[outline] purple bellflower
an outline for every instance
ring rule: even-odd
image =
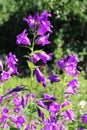
[[[42,21],[42,20],[45,21],[49,18],[47,17],[52,17],[52,16],[49,12],[48,14],[46,10],[45,9],[43,13],[41,13],[40,17],[39,15],[39,20]]]
[[[3,82],[9,79],[10,77],[11,79],[10,73],[3,70],[3,72],[1,74],[1,79]]]
[[[60,81],[60,78],[52,72],[52,74],[47,78],[49,79],[51,83],[58,82]]]
[[[87,124],[87,114],[83,114],[81,118],[82,122],[85,124]]]
[[[28,37],[27,38],[28,34],[29,33],[25,33],[27,32],[26,28],[21,34],[17,35],[17,41],[16,42],[19,46],[21,44],[26,45],[30,45],[30,41]]]
[[[48,41],[49,37],[50,34],[46,34],[48,35],[42,35],[37,38],[37,40],[38,44],[42,46],[48,45],[52,42]]]
[[[74,79],[70,81],[69,80],[68,87],[66,89],[66,93],[68,94],[72,94],[73,95],[77,93],[77,90],[76,89],[79,85],[78,79]]]
[[[47,62],[47,61],[51,61],[52,59],[52,53],[48,54],[44,53],[46,52],[40,52],[42,53],[37,53],[33,55],[33,60],[34,64],[38,62],[40,60],[42,60],[45,66]]]
[[[79,72],[77,69],[77,63],[79,62],[76,56],[73,56],[71,53],[66,64],[65,70],[67,74],[71,75],[72,76],[76,76],[80,73]]]
[[[28,18],[23,18],[23,20],[27,22],[29,27],[30,27],[30,29],[36,28],[35,27],[35,18],[30,15],[29,14]]]
[[[53,33],[52,32],[51,27],[52,27],[49,21],[42,21],[40,24],[38,29],[37,32],[38,35],[43,35],[47,32]]]
[[[67,60],[65,56],[64,58],[62,58],[56,63],[57,65],[60,69],[64,69],[65,65]]]
[[[40,83],[45,87],[46,87],[46,81],[43,75],[38,67],[37,66],[35,70],[36,80]]]

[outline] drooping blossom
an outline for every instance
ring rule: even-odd
[[[70,81],[69,80],[68,86],[65,91],[66,91],[67,94],[72,94],[73,95],[77,93],[77,89],[76,89],[79,85],[78,79],[76,78],[74,79]]]
[[[49,45],[51,42],[47,39],[49,39],[49,34],[45,35],[42,35],[37,38],[37,40],[38,44],[42,46]]]
[[[35,17],[33,17],[30,15],[29,14],[28,18],[23,18],[23,20],[27,22],[29,27],[30,27],[30,29],[36,28],[35,27]]]
[[[37,66],[35,70],[36,80],[40,83],[45,87],[46,87],[46,81],[43,75],[38,67]]]
[[[87,124],[87,114],[83,114],[81,118],[81,121],[85,124]]]
[[[52,59],[52,53],[48,54],[44,53],[46,52],[40,52],[42,53],[37,53],[33,55],[33,60],[34,64],[38,62],[40,60],[42,60],[45,66],[47,62],[47,61],[51,61]]]
[[[21,34],[17,35],[17,41],[16,42],[19,46],[21,44],[26,45],[30,45],[30,41],[28,37],[27,38],[28,34],[29,33],[25,33],[27,32],[26,28]]]
[[[55,75],[53,71],[52,74],[46,79],[49,79],[52,84],[55,82],[59,82],[60,80],[60,78],[56,75]]]

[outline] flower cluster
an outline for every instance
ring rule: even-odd
[[[70,54],[68,58],[65,57],[60,59],[61,60],[56,63],[58,67],[66,72],[66,76],[68,75],[74,78],[64,81],[61,87],[63,90],[62,99],[63,97],[62,103],[55,95],[51,94],[43,93],[42,98],[38,99],[36,97],[33,93],[33,89],[32,78],[36,77],[36,81],[44,86],[45,90],[47,85],[48,80],[50,84],[52,84],[56,82],[61,82],[62,79],[56,74],[55,75],[54,71],[50,72],[50,75],[47,75],[47,77],[44,76],[40,69],[39,61],[41,61],[44,66],[46,66],[47,62],[52,60],[52,53],[47,54],[45,51],[41,50],[35,50],[35,45],[45,46],[51,44],[50,40],[49,42],[49,37],[52,32],[52,28],[53,28],[48,18],[53,16],[50,14],[45,10],[42,14],[37,13],[34,17],[30,15],[29,14],[28,18],[23,18],[24,21],[28,23],[28,26],[31,31],[33,35],[33,39],[32,39],[28,37],[29,35],[27,29],[24,29],[23,32],[18,35],[17,34],[16,44],[19,45],[23,45],[29,48],[30,50],[30,54],[26,57],[28,57],[27,61],[31,72],[31,83],[29,89],[27,89],[23,86],[20,85],[15,88],[11,89],[8,90],[4,95],[0,96],[0,104],[2,107],[0,115],[0,128],[5,129],[10,128],[10,125],[12,125],[19,130],[23,129],[26,130],[38,130],[36,129],[45,130],[66,130],[67,122],[74,122],[75,118],[74,113],[72,108],[72,104],[70,100],[69,95],[73,95],[78,93],[77,89],[78,89],[79,85],[78,76],[79,72],[77,68],[78,60],[76,56],[71,54]],[[16,66],[18,62],[18,60],[15,55],[13,55],[10,51],[9,56],[6,57],[6,63],[7,67],[4,71],[3,67],[4,68],[1,60],[0,59],[1,79],[2,81],[6,81],[8,79],[12,77],[10,76],[14,74],[18,74],[18,72]],[[87,123],[86,115],[82,115],[82,122]],[[37,114],[38,118],[32,118],[33,114],[33,111],[37,112]],[[8,107],[4,104],[5,101],[8,105],[9,103]],[[12,109],[10,109],[9,105],[12,105]]]
[[[9,79],[10,77],[11,79],[11,75],[16,74],[18,74],[17,68],[16,64],[17,66],[18,60],[15,55],[10,52],[8,56],[7,55],[5,61],[6,59],[6,68],[4,68],[4,66],[2,62],[2,60],[0,60],[0,65],[1,73],[0,78],[2,82],[3,80],[3,82]]]

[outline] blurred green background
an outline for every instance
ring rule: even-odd
[[[49,51],[49,50],[54,53],[54,58],[53,63],[59,60],[63,55],[68,55],[66,54],[72,53],[77,55],[80,61],[79,65],[85,69],[85,67],[87,64],[87,0],[0,0],[0,55],[5,54],[7,54],[10,50],[18,56],[21,62],[21,58],[26,52],[24,48],[19,48],[16,44],[16,35],[17,35],[22,32],[24,28],[28,28],[27,23],[26,24],[23,20],[23,17],[28,17],[28,15],[35,15],[36,12],[40,12],[40,13],[46,9],[48,12],[52,13],[52,18],[50,18],[51,22],[51,23],[53,26],[53,34],[51,34],[50,39],[52,43],[51,46],[44,47],[44,48],[48,53]]]

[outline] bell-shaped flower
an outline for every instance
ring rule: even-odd
[[[41,13],[40,17],[39,15],[39,20],[42,21],[42,20],[45,21],[49,18],[47,17],[51,17],[52,16],[49,12],[48,14],[46,10],[45,9],[43,13]]]
[[[67,110],[62,113],[62,116],[65,118],[62,120],[66,121],[70,121],[68,120],[74,121],[75,119],[74,118],[74,114],[72,110],[72,108],[67,108]],[[65,108],[64,107],[72,105],[70,104],[72,103],[68,100],[66,100],[61,106],[61,108]]]
[[[49,106],[49,111],[55,113],[55,114],[60,111],[60,105],[56,102],[52,102]]]
[[[67,60],[65,56],[64,58],[62,58],[56,63],[57,65],[60,69],[64,69],[65,65]]]
[[[45,87],[46,87],[46,81],[43,75],[38,67],[37,66],[35,70],[36,80],[40,83]]]
[[[7,70],[7,72],[3,70],[1,74],[1,79],[3,82],[9,79],[10,78],[11,78],[10,74]]]
[[[51,61],[52,59],[52,53],[48,54],[44,53],[46,52],[40,52],[42,53],[37,53],[33,55],[33,60],[34,64],[38,62],[40,60],[42,60],[45,66],[47,62],[47,61]]]
[[[87,124],[87,114],[83,114],[81,118],[81,121],[85,124]]]
[[[10,52],[9,53],[8,57],[7,55],[6,57],[6,61],[8,65],[8,67],[12,67],[10,66],[15,65],[18,63],[18,59],[17,59],[16,55],[15,55]]]
[[[60,78],[56,75],[55,75],[53,71],[52,74],[46,79],[49,79],[52,84],[55,82],[59,82],[60,80]]]
[[[42,46],[48,45],[52,42],[48,41],[49,37],[49,34],[45,35],[43,35],[38,37],[37,40],[38,44]]]
[[[38,29],[37,32],[38,35],[43,35],[47,32],[53,33],[52,32],[51,27],[52,27],[49,21],[42,21],[40,24]]]
[[[29,14],[28,18],[23,18],[23,20],[27,22],[29,27],[32,29],[35,28],[35,18],[30,15]]]
[[[76,89],[79,85],[78,79],[76,78],[74,79],[70,81],[69,80],[68,86],[65,91],[66,91],[67,94],[72,94],[73,95],[77,93],[77,90]]]
[[[28,37],[27,38],[28,34],[29,33],[25,33],[27,32],[26,28],[21,34],[17,35],[17,41],[16,42],[19,46],[21,44],[26,45],[30,45],[30,41]]]

